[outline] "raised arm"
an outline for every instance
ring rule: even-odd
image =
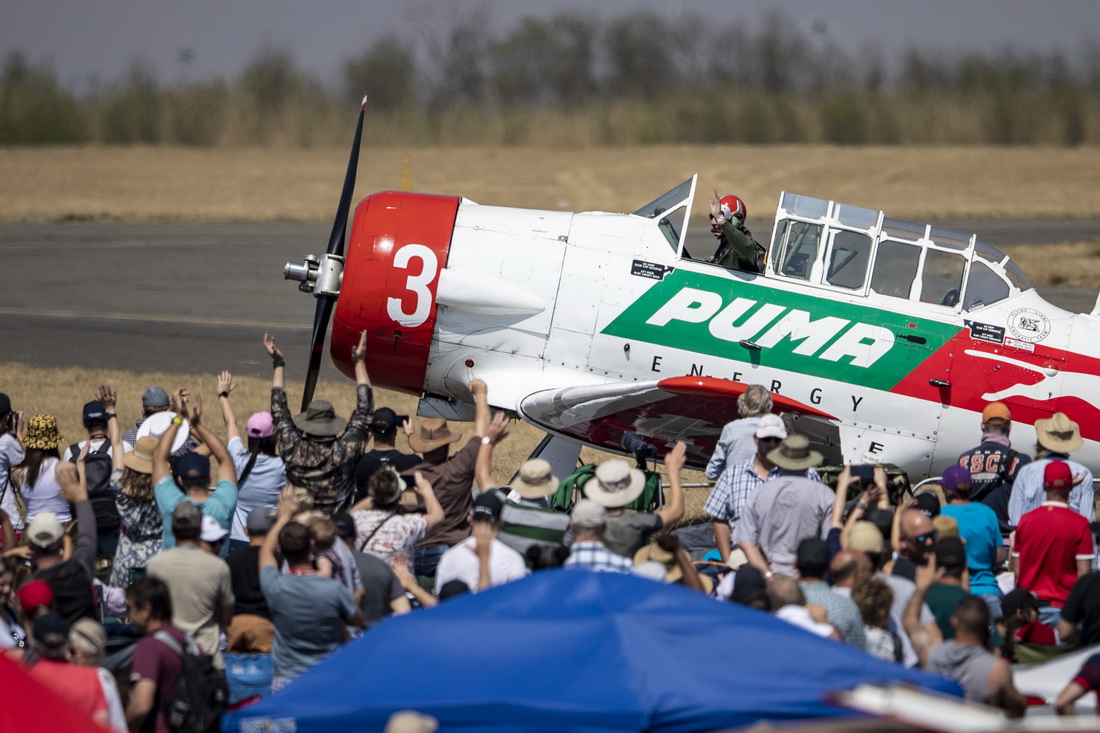
[[[489,438],[489,442],[481,444],[475,463],[475,479],[480,490],[484,492],[495,486],[492,474],[492,457],[495,444],[507,437],[507,427],[508,419],[505,413],[499,411],[494,414],[486,431],[485,437]]]
[[[936,568],[935,554],[930,554],[927,563],[916,568],[915,588],[905,608],[902,621],[905,630],[919,659],[919,663],[922,668],[926,667],[928,654],[932,647],[941,640],[930,633],[928,626],[922,624],[920,620],[922,608],[925,602],[927,592],[943,575],[943,568]]]
[[[352,350],[352,357],[357,385],[366,386],[371,386],[368,372],[365,363],[367,336],[367,332],[363,331],[357,345]]]
[[[281,491],[278,501],[278,513],[276,521],[265,537],[259,552],[259,569],[261,570],[266,567],[278,567],[275,552],[280,532],[289,522],[298,509],[298,501],[293,488],[289,484]]]
[[[686,444],[682,441],[678,441],[675,445],[663,458],[669,481],[669,498],[668,505],[657,512],[662,520],[662,527],[668,528],[683,518],[685,510],[685,499],[680,474],[685,462],[686,452]]]
[[[283,355],[276,345],[274,336],[264,333],[264,345],[267,352],[271,358],[273,363],[273,375],[272,384],[273,388],[285,389],[285,360]]]
[[[117,400],[117,392],[107,385],[103,385],[98,389],[97,398],[104,405],[107,419],[108,433],[108,438],[111,448],[113,470],[123,468],[124,447],[122,443],[121,432],[116,412]]]
[[[223,371],[219,374],[218,383],[218,402],[226,429],[227,440],[237,439],[241,438],[238,422],[230,397],[232,392],[236,387],[232,380],[232,374],[228,371]]]
[[[225,444],[202,423],[202,406],[201,393],[196,393],[189,417],[192,432],[196,433],[202,441],[210,450],[212,455],[218,462],[217,481],[228,481],[236,485],[237,478],[235,466]]]
[[[95,566],[97,537],[94,512],[88,499],[86,481],[82,475],[82,467],[90,444],[88,440],[78,457],[76,466],[68,462],[58,462],[55,472],[55,478],[60,486],[62,498],[73,504],[77,522],[77,537],[74,556],[90,570],[94,572]]]
[[[444,519],[444,512],[441,505],[435,495],[431,484],[425,479],[420,471],[414,472],[415,484],[415,491],[421,496],[424,501],[426,512],[425,519],[427,523],[427,528],[430,529]]]
[[[485,437],[491,421],[490,408],[487,399],[487,385],[483,380],[475,379],[470,382],[468,386],[474,397],[475,403],[475,423],[474,434],[478,437]]]
[[[186,399],[188,394],[185,388],[179,387],[171,397],[172,407],[176,415],[160,438],[152,458],[152,480],[155,487],[163,478],[171,476],[171,468],[168,460],[175,437],[182,422],[182,415],[186,415]]]

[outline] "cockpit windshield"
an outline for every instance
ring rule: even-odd
[[[697,176],[693,176],[634,212],[634,215],[658,220],[660,230],[673,250],[679,252],[683,237],[686,232],[686,224]]]

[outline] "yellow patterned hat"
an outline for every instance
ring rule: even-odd
[[[25,449],[51,450],[60,447],[63,443],[63,438],[59,431],[55,417],[47,414],[40,414],[32,417],[28,420],[23,445]]]

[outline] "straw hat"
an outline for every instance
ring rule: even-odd
[[[626,461],[619,459],[611,459],[603,462],[595,469],[595,476],[584,484],[583,491],[585,496],[608,508],[617,508],[625,506],[641,495],[645,486],[645,475],[641,470],[631,467]]]
[[[522,465],[516,478],[509,486],[525,499],[538,499],[551,495],[558,489],[559,479],[553,475],[550,463],[543,459],[533,459],[527,461]]]
[[[409,436],[408,441],[413,450],[419,453],[426,453],[441,447],[455,442],[461,439],[462,435],[458,433],[452,433],[449,429],[446,419],[442,418],[428,418],[421,421],[419,432]]]
[[[824,457],[820,452],[811,449],[809,439],[805,436],[798,434],[791,434],[775,449],[767,454],[767,459],[783,470],[805,470],[820,464]]]
[[[1078,424],[1061,412],[1057,412],[1050,419],[1042,420],[1036,420],[1034,424],[1037,438],[1040,445],[1048,450],[1060,453],[1070,453],[1080,448],[1084,442],[1081,436]]]
[[[63,443],[63,439],[54,416],[46,414],[38,414],[28,419],[23,445],[25,449],[51,450],[60,447]]]
[[[158,444],[158,440],[151,436],[143,436],[137,439],[133,450],[127,453],[123,457],[123,462],[125,466],[136,472],[144,474],[152,474],[152,456]]]

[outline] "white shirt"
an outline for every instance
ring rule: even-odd
[[[88,452],[93,452],[99,449],[106,442],[106,439],[97,439],[92,441]],[[72,446],[68,445],[62,455],[62,461],[69,461],[73,458]],[[78,452],[83,449],[88,440],[82,440],[77,445]],[[110,456],[112,453],[112,448],[108,445],[106,453]]]
[[[72,517],[70,505],[61,495],[61,487],[55,477],[55,470],[59,462],[56,458],[46,458],[42,463],[36,483],[32,486],[28,484],[22,487],[21,493],[27,508],[27,527],[31,523],[37,514],[42,511],[49,511],[54,513],[61,524],[71,521]]]
[[[18,440],[10,433],[0,434],[0,492],[3,492],[3,496],[0,500],[0,507],[8,516],[14,529],[19,530],[23,529],[23,522],[17,508],[14,490],[9,486],[10,468],[22,462],[25,455],[23,449]]]
[[[437,568],[434,591],[438,595],[443,585],[452,580],[458,580],[466,584],[472,593],[478,592],[479,578],[479,562],[475,551],[476,539],[472,536],[447,550],[441,557]],[[491,545],[489,557],[489,565],[491,585],[495,586],[523,578],[529,573],[523,557],[498,539],[494,538]]]

